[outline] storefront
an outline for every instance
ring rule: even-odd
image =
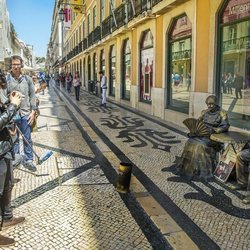
[[[223,109],[227,110],[230,118],[231,125],[239,128],[250,129],[250,52],[250,0],[228,0],[230,1],[225,1],[220,10],[219,15],[219,25],[218,34],[220,45],[218,65],[219,71],[217,75],[217,93],[220,98]]]
[[[189,104],[191,81],[191,76],[192,40],[192,29],[190,19],[185,15],[178,17],[173,21],[168,37],[169,59],[168,77],[169,75],[168,84],[168,89],[167,108],[175,110],[179,112],[188,113],[189,109]]]

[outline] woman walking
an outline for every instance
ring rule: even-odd
[[[81,82],[79,76],[79,72],[77,72],[76,71],[75,76],[73,80],[73,85],[75,89],[75,96],[77,101],[79,101],[80,88]]]

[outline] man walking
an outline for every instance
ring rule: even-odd
[[[106,101],[107,85],[107,77],[105,76],[103,71],[100,71],[99,73],[100,77],[100,81],[102,90],[102,101],[101,106],[106,107]]]
[[[20,116],[20,121],[16,122],[18,127],[30,145],[29,146],[24,139],[24,150],[25,160],[23,166],[33,172],[37,170],[35,165],[33,163],[33,156],[31,134],[31,127],[35,120],[35,116],[37,108],[35,92],[34,85],[30,77],[22,74],[21,69],[23,66],[23,61],[21,57],[16,55],[11,57],[11,74],[7,78],[7,87],[8,93],[14,91],[18,91],[22,93],[22,99],[20,109],[18,113]],[[20,154],[19,138],[19,134],[17,131],[17,136],[14,145],[14,150],[15,154]]]
[[[236,73],[236,76],[234,81],[235,91],[236,99],[238,99],[240,95],[240,99],[242,99],[242,94],[243,84],[243,80],[244,82],[243,76],[242,76],[238,73]]]

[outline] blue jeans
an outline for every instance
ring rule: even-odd
[[[31,146],[32,148],[31,131],[31,127],[28,123],[28,116],[23,116],[20,121],[16,124],[28,142],[29,142],[30,146],[23,140],[24,148],[24,154],[26,158],[27,162],[29,160],[33,160],[33,153],[30,147]],[[20,137],[18,130],[16,139],[14,143],[14,150],[15,154],[20,154],[19,135]]]

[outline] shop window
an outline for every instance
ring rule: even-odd
[[[153,37],[151,31],[147,31],[143,33],[141,42],[140,47],[140,100],[142,101],[146,101],[151,102],[151,90],[153,86],[153,60],[154,56],[153,41]]]
[[[217,94],[220,100],[223,109],[227,111],[229,115],[230,123],[233,126],[250,130],[250,53],[250,0],[226,0],[224,3],[219,13],[219,33],[218,35],[220,44],[219,63],[218,67],[219,69],[216,84]]]
[[[128,39],[123,42],[122,53],[122,82],[122,98],[125,99],[129,100],[130,98],[131,79],[131,49],[129,40]]]
[[[115,47],[113,44],[110,48],[109,57],[109,88],[109,94],[114,96],[115,94],[115,90],[116,74],[116,56]]]
[[[176,111],[184,113],[189,113],[189,103],[191,84],[191,73],[192,43],[191,39],[192,31],[191,23],[186,15],[184,15],[175,19],[172,24],[168,38],[169,56],[168,72],[167,97],[167,107]]]

